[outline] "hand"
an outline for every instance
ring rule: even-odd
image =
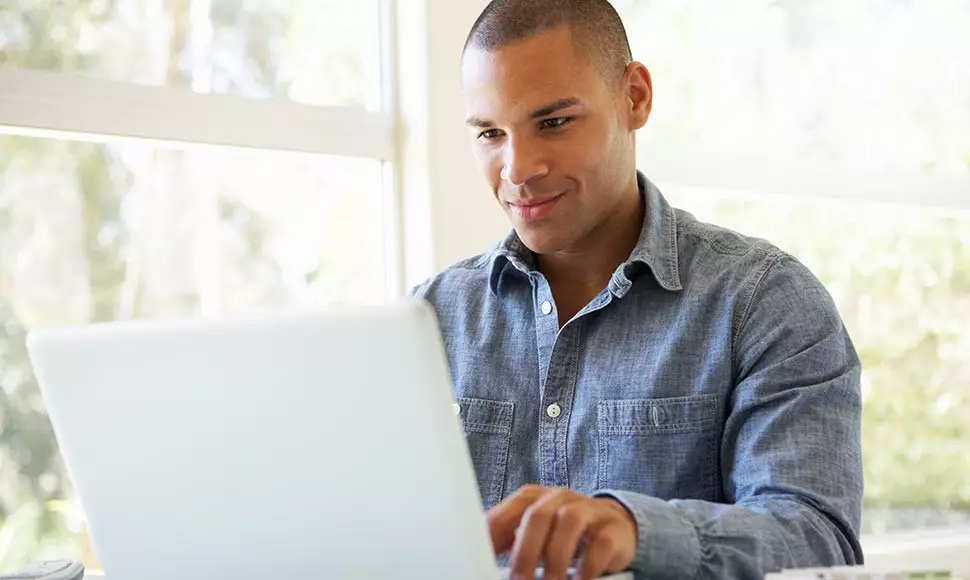
[[[627,569],[635,556],[638,537],[636,521],[623,505],[611,498],[593,498],[568,489],[552,488],[531,485],[524,487],[488,512],[487,519],[496,556],[511,551],[511,580],[534,580],[537,566],[543,562],[545,580],[565,580],[569,565],[576,556],[581,541],[585,545],[578,571],[580,580],[588,580]]]

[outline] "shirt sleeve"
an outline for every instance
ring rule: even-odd
[[[632,567],[638,578],[758,578],[784,568],[862,564],[863,556],[858,540],[862,501],[861,414],[860,361],[831,298],[817,278],[793,258],[782,253],[754,274],[744,290],[752,299],[738,307],[733,342],[735,385],[729,401],[720,447],[724,504],[692,500],[664,500],[619,490],[602,490],[593,495],[613,497],[628,509],[638,523],[638,548]]]

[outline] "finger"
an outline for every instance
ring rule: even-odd
[[[546,546],[544,561],[544,579],[553,580],[565,580],[569,566],[576,557],[580,541],[593,523],[599,517],[603,517],[596,511],[596,505],[590,501],[575,501],[566,504],[558,509],[551,534]]]
[[[521,522],[517,531],[510,562],[513,578],[518,579],[534,579],[535,573],[543,554],[559,508],[569,501],[576,501],[577,497],[582,498],[586,497],[577,493],[564,489],[551,490],[529,507],[523,515]]]
[[[621,536],[624,532],[624,527],[611,520],[593,531],[586,550],[582,557],[579,567],[579,580],[593,580],[608,573],[621,572],[626,566],[624,555],[620,552]]]
[[[512,548],[516,537],[516,531],[526,510],[544,494],[544,488],[530,485],[521,488],[505,500],[491,509],[486,516],[494,552],[496,556],[503,554]]]

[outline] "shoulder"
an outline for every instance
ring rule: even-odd
[[[409,295],[413,298],[426,300],[434,304],[438,301],[444,299],[453,299],[459,296],[466,296],[471,292],[487,291],[489,274],[495,257],[495,248],[488,252],[467,258],[453,264],[410,290]]]
[[[730,229],[699,221],[687,212],[676,210],[678,230],[678,252],[682,276],[689,284],[716,287],[721,291],[730,291],[734,296],[736,308],[735,329],[740,329],[754,313],[763,313],[777,322],[795,317],[802,318],[806,316],[821,320],[837,320],[838,314],[834,302],[823,284],[810,269],[793,256],[764,239],[744,235]]]
[[[743,234],[724,227],[699,221],[690,213],[680,210],[675,210],[677,221],[677,245],[682,277],[691,280],[729,279],[752,293],[768,280],[778,282],[785,279],[809,286],[821,288],[821,283],[810,270],[796,258],[767,240]]]
[[[749,236],[721,226],[697,220],[691,213],[678,209],[674,209],[677,223],[677,240],[681,258],[706,260],[727,265],[746,260],[756,262],[773,262],[788,255],[770,242],[760,238]]]

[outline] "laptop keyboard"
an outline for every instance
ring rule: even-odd
[[[500,570],[499,580],[509,580],[511,572],[511,570],[507,568],[504,568]],[[576,577],[576,571],[573,569],[569,569],[567,573],[567,580],[574,580]],[[543,570],[541,569],[537,569],[536,576],[536,580],[543,580]]]
[[[621,573],[602,577],[598,580],[634,580],[632,573],[628,572]],[[501,568],[498,580],[509,580],[511,571],[507,568]],[[567,575],[568,580],[574,580],[577,578],[575,569],[569,568]],[[543,571],[541,568],[536,571],[536,580],[543,580]]]

